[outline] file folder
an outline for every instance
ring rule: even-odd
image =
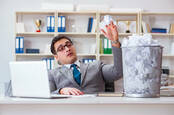
[[[47,16],[47,32],[51,32],[51,16]]]
[[[54,58],[51,58],[51,65],[50,69],[53,69],[54,67]]]
[[[107,38],[104,38],[103,43],[104,44],[103,47],[103,53],[106,54],[107,54],[108,50],[108,47]]]
[[[108,54],[112,54],[112,49],[111,40],[108,40]]]
[[[61,16],[61,32],[65,32],[66,30],[66,20],[65,16]]]
[[[20,45],[19,48],[19,53],[24,53],[24,37],[19,37],[20,44],[19,42]]]
[[[51,16],[51,32],[55,32],[55,17],[53,16]]]
[[[92,29],[93,17],[90,17],[88,21],[88,25],[87,32],[91,32]]]
[[[19,53],[19,41],[20,43],[19,38],[20,37],[16,37],[15,48],[15,52],[18,53]]]
[[[61,29],[61,18],[62,17],[58,16],[58,32],[62,32]]]

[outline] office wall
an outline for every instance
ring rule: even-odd
[[[111,7],[120,8],[141,8],[147,10],[163,10],[167,11],[170,10],[174,10],[173,3],[174,5],[174,0],[128,0],[62,0],[64,1],[60,0],[0,0],[0,46],[0,82],[8,81],[10,78],[10,76],[8,62],[14,59],[12,53],[13,55],[14,49],[14,45],[15,47],[14,40],[14,11],[19,10],[29,10],[40,9],[43,2],[63,3],[67,3],[84,4],[107,4],[111,6]]]

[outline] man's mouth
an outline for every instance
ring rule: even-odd
[[[72,53],[68,53],[67,56],[70,57],[74,54]]]

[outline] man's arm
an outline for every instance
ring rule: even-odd
[[[52,94],[56,94],[71,95],[81,95],[85,93],[82,92],[78,89],[69,87],[57,88],[56,85],[53,74],[52,75],[51,71],[48,71],[49,81],[50,86],[50,90]]]
[[[112,49],[114,58],[114,65],[107,65],[103,64],[102,68],[102,72],[103,76],[106,81],[111,81],[116,80],[123,76],[122,65],[122,54],[120,46],[121,46],[120,41],[119,43],[118,33],[116,25],[112,24],[114,23],[112,22],[108,25],[106,25],[106,28],[107,32],[103,31],[105,30],[100,30],[103,32],[104,36],[108,38],[110,40],[111,40],[112,45]]]
[[[59,90],[61,89],[57,89],[56,86],[54,78],[51,72],[51,71],[48,70],[48,74],[49,80],[50,90],[52,94],[59,94]]]
[[[123,76],[122,63],[122,55],[121,48],[112,47],[113,54],[114,60],[114,64],[108,64],[110,65],[104,64],[102,66],[102,74],[105,80],[108,81],[112,81],[117,80]]]

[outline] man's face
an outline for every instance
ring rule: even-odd
[[[76,51],[74,46],[69,40],[65,39],[62,39],[58,41],[54,44],[54,48],[57,53],[54,56],[58,62],[59,61],[61,64],[70,64],[74,63],[77,59]]]

